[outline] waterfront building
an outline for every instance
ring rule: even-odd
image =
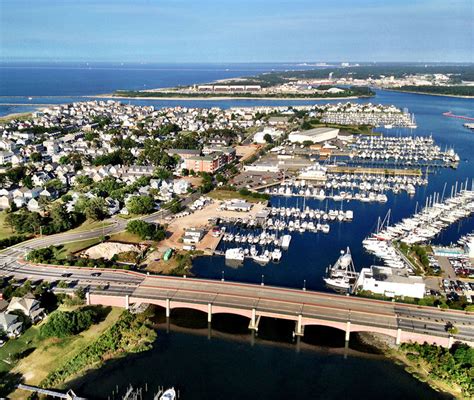
[[[186,244],[196,244],[201,240],[204,235],[204,230],[196,228],[188,228],[187,230],[186,228],[183,238],[183,243]]]
[[[425,284],[422,277],[407,275],[404,270],[397,269],[384,266],[372,266],[369,268],[362,268],[355,286],[356,290],[360,290],[369,291],[375,294],[379,294],[388,297],[403,296],[415,298],[423,298],[425,294]]]
[[[311,142],[315,143],[319,143],[329,141],[337,138],[339,133],[339,129],[331,128],[315,128],[309,130],[290,133],[288,138],[290,142],[295,143]]]

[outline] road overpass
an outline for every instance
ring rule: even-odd
[[[344,331],[347,342],[352,332],[371,332],[391,336],[397,344],[412,341],[421,343],[425,342],[450,347],[454,341],[462,341],[474,345],[474,313],[405,304],[348,296],[270,286],[211,280],[157,276],[147,276],[132,293],[121,294],[92,291],[87,295],[88,304],[99,304],[129,308],[131,304],[153,304],[164,308],[167,317],[171,316],[171,310],[181,308],[194,309],[206,314],[210,324],[214,315],[221,313],[240,315],[249,319],[249,329],[258,330],[259,318],[266,317],[295,321],[294,335],[304,336],[304,326],[317,325],[330,327]],[[453,324],[459,332],[453,337],[446,330],[447,324]]]
[[[127,308],[132,304],[148,303],[163,307],[168,318],[172,309],[183,308],[193,309],[206,313],[209,322],[212,322],[212,316],[219,313],[240,315],[249,319],[249,329],[257,330],[260,317],[266,317],[290,320],[295,322],[294,334],[298,336],[304,335],[304,326],[319,325],[343,330],[348,341],[352,332],[371,332],[392,336],[397,344],[409,341],[434,343],[448,347],[456,340],[474,345],[474,313],[470,312],[443,309],[319,292],[263,285],[180,277],[152,275],[131,271],[104,269],[41,265],[20,261],[13,255],[2,255],[3,261],[0,265],[0,275],[21,279],[55,281],[65,280],[73,286],[85,287],[88,291],[87,298],[89,304],[100,304]],[[452,338],[446,330],[447,324],[452,324],[459,330]]]

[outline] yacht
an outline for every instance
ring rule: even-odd
[[[229,248],[231,249],[227,249],[225,253],[225,259],[229,260],[244,261],[244,252],[242,248]]]
[[[328,287],[330,287],[337,291],[350,291],[352,286],[355,282],[358,276],[358,274],[355,269],[349,247],[348,246],[346,252],[342,251],[340,256],[336,262],[333,266],[328,267],[326,275],[323,279]]]
[[[291,235],[283,235],[281,241],[281,245],[283,249],[288,249],[291,241]]]
[[[275,248],[272,252],[271,255],[272,261],[276,262],[280,261],[281,257],[282,257],[282,253],[280,249],[279,248]]]
[[[174,388],[169,388],[171,389],[168,389],[163,393],[159,399],[160,400],[176,400],[177,398],[176,392]]]
[[[252,258],[254,261],[262,265],[266,265],[270,260],[270,258],[268,254],[266,253],[269,251],[265,251],[265,253],[259,255],[259,254],[254,255]]]

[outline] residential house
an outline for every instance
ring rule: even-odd
[[[113,199],[109,197],[108,196],[105,200],[105,203],[107,210],[108,215],[113,215],[120,211],[120,204],[118,200]]]
[[[173,192],[178,195],[186,194],[190,186],[189,181],[188,181],[184,179],[180,179],[178,180],[174,180],[173,183]]]
[[[14,154],[10,151],[0,151],[0,164],[5,164],[10,163],[12,162],[12,158]]]
[[[44,190],[40,192],[40,197],[43,197],[49,200],[53,200],[57,198],[58,196],[58,192],[55,190],[51,188],[44,189]]]
[[[10,209],[12,200],[11,196],[7,196],[3,195],[4,196],[0,196],[0,210]]]
[[[38,200],[34,199],[30,199],[27,203],[27,209],[32,212],[40,212],[42,209]]]
[[[12,297],[11,301],[7,308],[7,312],[11,312],[16,310],[20,311],[25,315],[30,318],[33,323],[37,322],[44,318],[45,314],[44,309],[40,307],[40,302],[37,300],[27,295],[21,298],[19,297]]]
[[[9,338],[16,338],[21,334],[22,330],[22,322],[19,321],[19,316],[5,312],[0,312],[0,329],[6,333]]]

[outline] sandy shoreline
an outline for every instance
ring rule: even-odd
[[[393,338],[381,334],[365,332],[359,333],[360,340],[367,345],[379,351],[389,360],[394,363],[402,366],[406,372],[416,379],[428,385],[433,389],[439,392],[446,393],[457,399],[464,399],[464,398],[458,388],[452,386],[447,383],[433,377],[418,364],[419,361],[410,361],[398,348],[395,344]]]
[[[284,97],[257,97],[253,96],[237,97],[228,96],[206,97],[177,96],[173,97],[155,97],[149,96],[145,97],[137,96],[119,96],[111,94],[107,95],[87,96],[84,97],[97,98],[127,99],[142,100],[188,100],[204,101],[235,100],[278,100],[301,101],[299,100],[308,101],[335,100],[355,99],[360,98],[356,96],[340,97],[323,97],[319,98],[305,97],[298,98]]]
[[[457,95],[443,94],[435,93],[423,92],[419,92],[403,90],[392,89],[382,88],[381,90],[393,92],[397,92],[404,93],[431,96],[448,97],[466,99],[474,99],[474,96],[465,96]]]
[[[27,118],[31,116],[32,112],[32,111],[28,112],[16,113],[7,114],[3,116],[0,116],[0,121],[8,121],[14,119],[23,118]],[[37,110],[39,108],[38,106]]]

